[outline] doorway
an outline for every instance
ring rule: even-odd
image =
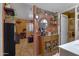
[[[30,30],[30,26],[32,29],[33,24],[32,26],[29,24],[32,24],[31,21],[29,21],[22,19],[18,19],[17,21],[16,19],[15,28],[15,38],[16,36],[15,40],[16,44],[15,42],[15,49],[16,49],[15,53],[16,51],[15,55],[18,56],[33,56],[34,55],[34,51],[33,48],[34,50],[33,39],[33,33],[31,28]]]
[[[62,12],[61,19],[61,44],[65,44],[66,43],[71,42],[75,40],[75,8],[72,9],[67,11],[63,13]],[[63,42],[64,43],[62,43],[62,42]]]

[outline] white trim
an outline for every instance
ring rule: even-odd
[[[60,13],[62,13],[66,12],[75,8],[75,6],[78,6],[76,5],[72,7],[65,10]]]
[[[61,20],[61,17],[60,19],[61,15],[62,14],[58,13],[58,29],[59,41],[59,46],[61,44],[60,40],[61,42],[61,35],[60,31],[61,27],[61,22],[60,24]]]
[[[77,6],[75,6],[75,41],[77,38],[77,16],[76,18],[77,14]]]
[[[78,21],[79,19],[77,18],[78,14],[77,10],[78,6],[79,5],[75,6],[75,40],[79,39],[79,35],[77,34],[79,34],[78,29]]]

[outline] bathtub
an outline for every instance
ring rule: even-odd
[[[74,40],[76,41],[73,41],[69,43],[64,44],[59,46],[60,56],[79,56],[79,40]]]

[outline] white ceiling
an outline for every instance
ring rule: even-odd
[[[32,15],[32,6],[35,5],[40,8],[53,12],[60,12],[61,13],[70,8],[76,5],[79,5],[75,3],[74,4],[72,3],[15,3],[13,4],[12,5],[16,12],[16,15],[20,18],[22,18],[27,19],[25,18],[29,19],[29,18],[28,14],[31,13]]]
[[[32,3],[28,5],[35,5],[40,8],[50,11],[55,12],[60,12],[61,13],[70,8],[76,5],[79,5],[75,3]]]

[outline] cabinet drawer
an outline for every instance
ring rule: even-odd
[[[51,39],[54,40],[58,40],[58,35],[55,35],[51,36]]]
[[[44,39],[44,41],[50,41],[51,40],[51,36],[45,36]]]

